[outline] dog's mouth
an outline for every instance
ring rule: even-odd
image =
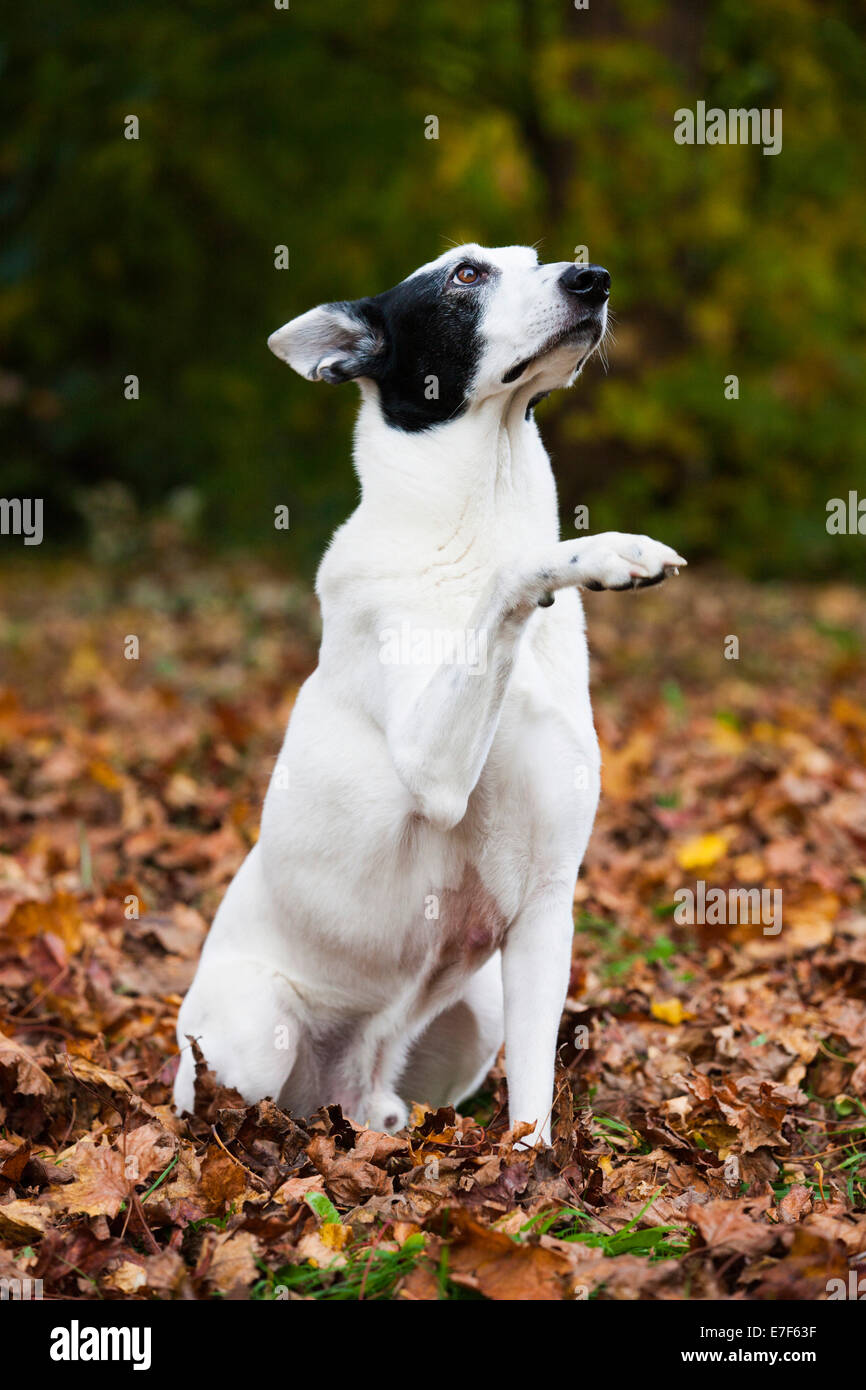
[[[541,357],[564,346],[576,343],[586,347],[586,355],[596,347],[601,340],[605,331],[601,316],[596,312],[584,314],[578,321],[556,335],[537,353],[535,357]]]
[[[529,357],[518,362],[502,378],[503,384],[509,384],[519,379],[530,366],[560,349],[575,346],[581,350],[575,369],[581,365],[602,340],[606,328],[601,315],[595,311],[583,315],[576,321],[555,334]]]

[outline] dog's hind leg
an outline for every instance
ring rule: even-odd
[[[478,1089],[494,1062],[504,1039],[503,993],[500,955],[497,951],[469,980],[461,997],[430,1022],[413,1044],[397,1089],[406,1101],[427,1103],[436,1106],[458,1103]]]
[[[203,961],[180,1011],[177,1033],[182,1056],[173,1092],[178,1111],[193,1111],[195,1066],[189,1036],[197,1039],[207,1064],[222,1084],[236,1089],[249,1104],[268,1096],[279,1102],[290,1091],[292,1107],[301,1113],[319,1103],[315,1095],[315,1076],[306,1065],[306,1042],[292,986],[285,976],[261,961],[225,956]]]

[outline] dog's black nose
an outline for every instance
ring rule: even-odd
[[[604,303],[609,297],[611,280],[608,271],[602,267],[594,265],[580,265],[576,264],[568,267],[562,275],[560,281],[566,291],[579,296],[588,307],[597,307]]]

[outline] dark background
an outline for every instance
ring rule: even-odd
[[[590,505],[591,528],[650,531],[697,559],[717,559],[752,577],[857,574],[863,540],[827,535],[826,500],[866,486],[866,422],[860,405],[864,362],[864,15],[854,0],[595,1],[583,12],[566,0],[292,2],[289,11],[233,0],[156,4],[77,0],[77,4],[22,7],[2,58],[0,325],[3,494],[45,497],[46,551],[88,545],[94,559],[125,563],[142,548],[179,534],[204,548],[279,546],[286,566],[308,575],[330,532],[352,507],[357,492],[348,449],[355,390],[303,383],[266,351],[267,333],[319,301],[379,292],[455,241],[540,243],[542,258],[569,259],[581,243],[612,272],[615,327],[608,375],[596,359],[573,394],[554,396],[539,413],[558,477],[565,524],[579,502]],[[724,107],[782,107],[784,144],[776,158],[753,146],[678,146],[673,139],[675,109],[701,101]],[[274,533],[273,507],[290,505],[291,532]],[[125,401],[122,382],[132,372],[140,378],[140,400]],[[290,269],[274,269],[274,246],[289,246]],[[124,139],[126,115],[139,116],[140,139]],[[739,400],[725,400],[724,377],[739,376]],[[439,117],[439,140],[425,139],[425,116]]]

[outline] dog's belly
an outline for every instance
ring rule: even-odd
[[[414,1022],[438,1012],[458,997],[467,978],[480,968],[502,944],[508,924],[508,918],[494,895],[484,884],[474,864],[466,862],[458,887],[443,889],[430,895],[429,908],[435,915],[424,952],[412,972],[407,1000]]]
[[[365,818],[366,857],[352,853],[353,822],[336,816],[332,823],[333,862],[326,867],[293,838],[293,848],[279,857],[279,881],[287,886],[278,896],[267,883],[267,955],[276,956],[309,1005],[309,1019],[323,1022],[323,1039],[333,1031],[337,1044],[342,1036],[342,1020],[351,1017],[362,1019],[384,1011],[402,1013],[407,1022],[439,1010],[459,995],[461,984],[501,946],[517,894],[497,893],[483,880],[476,863],[477,830],[438,831],[410,812],[399,824]]]
[[[384,1033],[395,1031],[411,1036],[463,994],[468,980],[496,952],[502,942],[508,922],[474,868],[467,865],[459,886],[427,895],[427,910],[436,913],[404,932],[389,932],[393,950],[390,955],[379,953],[381,975],[374,981],[359,973],[369,965],[365,957],[359,960],[351,944],[340,960],[340,975],[352,977],[353,985],[348,991],[343,987],[339,1003],[326,993],[327,981],[320,977],[307,1019],[318,1073],[327,1092],[327,1078],[341,1077],[344,1061],[352,1052],[360,1035],[379,1017],[391,1020]]]

